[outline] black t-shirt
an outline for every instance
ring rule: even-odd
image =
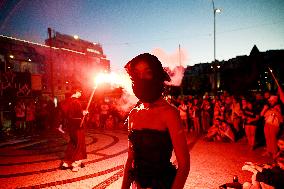
[[[258,173],[257,173],[256,177],[256,181],[261,182],[262,182],[271,186],[275,187],[275,189],[283,189],[284,187],[284,170],[277,166],[276,166],[271,169],[263,169],[263,171]]]

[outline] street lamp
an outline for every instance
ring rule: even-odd
[[[214,17],[214,63],[216,60],[216,13],[220,13],[221,11],[221,9],[215,7],[214,0],[212,0],[213,11]]]
[[[216,71],[217,73],[216,66],[217,66],[216,63],[216,13],[220,13],[221,11],[221,9],[215,7],[214,0],[212,0],[213,11],[214,19],[214,59],[213,66],[210,67],[213,68],[213,84],[212,86],[214,94],[215,95],[217,94],[217,90],[218,86],[217,81],[217,76],[218,78]],[[219,70],[219,67],[218,68]]]
[[[78,35],[74,35],[73,37],[76,41],[77,39],[78,41],[79,37]]]

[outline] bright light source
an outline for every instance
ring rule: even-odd
[[[213,66],[210,67],[213,69]]]
[[[31,62],[31,59],[29,57],[28,61]]]
[[[8,56],[12,59],[14,58],[14,55],[12,55]]]
[[[126,73],[99,73],[95,79],[94,77],[95,87],[103,83],[107,83],[111,85],[111,86],[115,88],[120,87],[124,88],[128,93],[132,94],[132,83],[129,77]]]
[[[218,68],[220,68],[219,64],[217,67]]]
[[[64,83],[68,84],[70,82],[67,81]]]
[[[77,35],[72,36],[75,38],[73,39],[77,39],[75,40],[79,39],[79,36]]]
[[[58,104],[58,100],[55,96],[53,102],[54,100],[54,104],[56,108]]]
[[[109,74],[105,73],[100,73],[100,75],[99,73],[95,79],[96,84],[105,83],[115,83],[117,80],[116,75],[112,73]]]
[[[216,13],[220,13],[221,11],[221,9],[217,8],[215,10]]]

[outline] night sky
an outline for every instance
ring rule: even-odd
[[[82,39],[101,43],[105,54],[111,62],[112,70],[121,70],[126,62],[138,54],[145,52],[155,53],[166,66],[172,66],[180,64],[189,65],[214,61],[213,44],[213,9],[211,0],[85,0],[0,0],[0,34],[16,37],[27,40],[43,43],[47,36],[47,27],[64,34],[77,35]],[[248,55],[254,44],[262,51],[284,48],[284,0],[215,0],[215,7],[223,10],[216,15],[216,59],[225,60],[241,55]],[[181,62],[178,60],[181,54]],[[179,44],[182,50],[179,51]]]

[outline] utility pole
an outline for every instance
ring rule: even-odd
[[[182,68],[181,57],[181,47],[179,43],[179,68],[177,69],[182,69],[181,66]],[[183,96],[183,88],[182,83],[181,81],[180,88],[181,92],[181,96]]]
[[[179,43],[179,66],[181,66],[181,47]]]

